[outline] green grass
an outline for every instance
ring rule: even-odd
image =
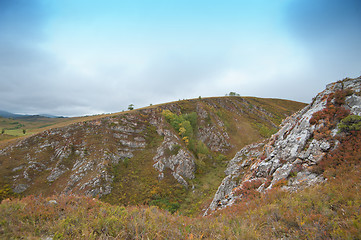
[[[17,137],[19,136],[30,135],[33,133],[27,130],[26,131],[25,135],[23,132],[23,129],[10,129],[12,130],[7,130],[6,129],[5,134]]]

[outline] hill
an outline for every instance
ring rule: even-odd
[[[224,175],[223,171],[226,163],[240,148],[255,141],[269,137],[275,132],[282,120],[304,106],[304,104],[287,100],[234,97],[195,99],[175,102],[117,114],[72,120],[72,124],[44,131],[8,145],[0,151],[0,169],[3,185],[8,184],[15,193],[23,195],[33,194],[47,196],[57,193],[78,194],[101,197],[102,200],[115,204],[131,205],[140,204],[156,205],[171,211],[179,210],[190,215],[199,212],[205,199],[210,199]]]
[[[0,117],[7,118],[15,118],[21,116],[23,115],[15,114],[11,113],[6,111],[0,110]]]
[[[30,118],[34,117],[47,118],[63,118],[61,117],[48,114],[39,114],[33,115],[15,114],[7,111],[1,110],[0,111],[0,117],[7,118],[12,118],[16,119],[23,118]]]
[[[83,239],[361,239],[361,198],[359,189],[361,188],[361,95],[361,77],[356,79],[347,79],[328,85],[326,90],[317,95],[312,103],[283,122],[283,127],[269,139],[257,144],[246,146],[229,162],[226,173],[226,178],[220,186],[208,212],[208,216],[188,217],[177,213],[171,214],[154,206],[120,206],[107,204],[97,199],[81,196],[58,195],[46,197],[29,196],[22,199],[4,200],[0,205],[0,236],[6,239],[24,237],[62,239],[76,238]]]

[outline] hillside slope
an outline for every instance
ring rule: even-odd
[[[353,130],[360,130],[361,114],[361,78],[348,79],[327,85],[326,89],[315,97],[310,105],[286,119],[282,124],[282,128],[266,142],[249,145],[238,152],[228,165],[225,172],[227,176],[223,180],[216,193],[213,200],[205,214],[234,204],[249,196],[258,192],[266,192],[275,187],[280,187],[284,190],[293,191],[325,181],[326,177],[322,173],[334,160],[329,160],[343,143],[349,141],[343,136]],[[340,162],[347,153],[340,156]],[[350,115],[354,117],[345,118]],[[355,150],[350,151],[351,155]],[[345,134],[344,129],[348,129]],[[342,125],[339,124],[342,119]]]
[[[233,97],[221,97],[180,101],[153,107],[116,114],[101,118],[79,122],[59,128],[50,129],[12,144],[0,150],[0,169],[2,185],[8,184],[16,193],[24,195],[39,194],[46,196],[57,193],[74,194],[81,194],[100,197],[104,200],[112,203],[131,204],[153,204],[172,210],[178,209],[183,201],[198,201],[193,205],[197,208],[204,198],[210,197],[215,187],[224,176],[219,170],[224,168],[227,159],[244,146],[269,136],[276,131],[282,120],[304,106],[304,104],[285,100]]]

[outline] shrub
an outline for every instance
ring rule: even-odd
[[[186,114],[182,114],[178,115],[173,113],[169,110],[163,110],[162,114],[170,125],[175,129],[180,137],[181,137],[183,141],[194,154],[197,155],[197,144],[194,138],[196,134],[197,124],[197,113],[193,112]]]
[[[241,96],[237,93],[235,92],[230,92],[229,95],[230,96]]]
[[[339,132],[344,132],[348,133],[352,131],[357,131],[361,130],[361,116],[355,115],[350,115],[343,119],[342,119],[340,123],[338,124]]]

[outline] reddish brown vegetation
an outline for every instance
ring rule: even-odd
[[[345,164],[350,165],[359,164],[361,157],[361,131],[352,131],[349,133],[340,135],[337,139],[340,143],[336,149],[329,153],[315,166],[314,171],[318,173],[322,173],[328,169],[333,169],[345,163]],[[310,120],[310,124],[319,124],[322,120],[323,126],[314,132],[315,139],[330,139],[331,129],[334,129],[339,122],[350,114],[350,111],[344,108],[345,100],[346,96],[353,94],[350,89],[336,91],[334,94],[330,94],[327,99],[326,108],[313,114],[313,116]]]
[[[329,172],[333,172],[333,170],[343,165],[352,166],[357,165],[361,163],[361,131],[353,131],[348,134],[344,134],[338,138],[340,142],[339,146],[334,150],[325,156],[318,164],[316,170],[319,172],[324,172],[325,170],[329,170]]]
[[[313,114],[312,118],[310,120],[310,124],[314,125],[315,124],[323,123],[323,126],[321,128],[314,132],[314,137],[318,140],[323,138],[327,138],[330,134],[331,129],[335,128],[338,123],[342,119],[346,117],[350,114],[349,110],[344,108],[343,106],[345,103],[345,98],[352,93],[350,90],[339,90],[334,93],[330,94],[327,99],[326,108]]]

